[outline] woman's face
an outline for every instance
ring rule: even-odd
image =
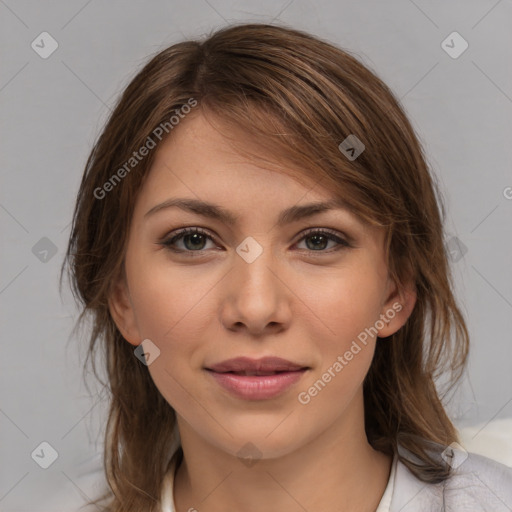
[[[384,231],[361,223],[356,216],[337,206],[306,216],[305,205],[337,199],[326,190],[318,187],[313,179],[307,187],[290,176],[259,167],[233,150],[228,141],[199,114],[187,118],[157,150],[156,157],[135,205],[125,260],[126,277],[109,302],[112,314],[125,339],[136,347],[144,340],[144,351],[149,354],[148,369],[158,389],[176,412],[181,435],[194,436],[231,454],[243,454],[249,445],[264,459],[280,456],[300,448],[330,429],[338,432],[363,425],[362,384],[371,362],[375,344],[392,342],[375,338],[389,336],[403,326],[414,304],[414,296],[400,297],[388,276],[384,253]],[[157,207],[163,203],[178,199],[215,205],[201,208],[202,214],[185,207]],[[200,234],[187,233],[174,239],[184,227],[200,229]],[[249,358],[238,363],[219,364],[238,357]],[[261,358],[282,358],[290,364],[279,363]]]

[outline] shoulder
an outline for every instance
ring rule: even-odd
[[[451,476],[444,482],[437,484],[426,483],[416,478],[402,462],[397,461],[396,474],[390,512],[437,512],[441,511],[474,512],[492,511],[497,512],[512,512],[512,468],[480,455],[466,452],[458,452],[454,460]]]

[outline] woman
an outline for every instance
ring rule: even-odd
[[[468,330],[456,303],[443,240],[443,204],[413,129],[392,93],[380,79],[348,53],[298,30],[262,24],[228,26],[202,42],[188,41],[171,46],[154,56],[127,86],[88,159],[78,196],[67,256],[74,292],[94,321],[89,356],[102,340],[111,399],[104,454],[110,511],[341,510],[359,511],[508,510],[512,507],[512,475],[507,467],[463,450],[434,383],[446,371],[453,386],[464,369],[468,347]]]

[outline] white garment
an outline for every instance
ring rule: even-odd
[[[396,471],[398,460],[399,459],[395,456],[393,460],[389,479],[386,487],[382,497],[376,510],[376,512],[390,512],[390,509],[396,476]]]
[[[481,455],[465,452],[463,456],[464,460],[453,471],[451,477],[441,484],[428,484],[421,481],[414,476],[402,462],[398,462],[394,489],[390,508],[390,512],[512,512],[512,468],[504,465]]]
[[[512,468],[506,466],[486,457],[469,452],[466,459],[457,467],[453,469],[451,477],[443,483],[429,484],[417,479],[395,455],[393,462],[389,480],[376,512],[512,512]],[[161,500],[161,512],[175,512],[173,493],[174,476],[176,468],[176,457],[173,457],[163,484]]]

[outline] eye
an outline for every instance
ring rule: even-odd
[[[351,247],[351,245],[345,240],[339,236],[333,231],[324,229],[312,228],[302,235],[302,237],[299,241],[305,240],[307,249],[316,252],[331,253],[346,247]],[[331,250],[324,250],[329,242],[334,242],[335,244],[334,248],[331,247]],[[306,242],[309,240],[313,241],[310,243]]]
[[[168,239],[160,243],[170,250],[177,253],[191,253],[195,252],[201,254],[204,249],[205,240],[213,240],[211,236],[205,231],[200,228],[185,228],[178,231],[175,235]],[[176,249],[175,246],[178,241],[183,242],[185,248],[180,248]],[[190,254],[191,257],[195,255]]]
[[[202,255],[207,249],[205,245],[207,241],[214,241],[214,238],[206,231],[200,228],[191,227],[181,229],[171,237],[159,243],[172,252],[184,254],[192,257]],[[298,242],[306,241],[306,250],[310,252],[331,253],[346,247],[351,247],[351,245],[334,231],[323,229],[313,228],[302,234]],[[336,245],[328,250],[324,250],[330,241]],[[182,247],[175,247],[183,243]],[[311,243],[307,242],[310,239]]]

